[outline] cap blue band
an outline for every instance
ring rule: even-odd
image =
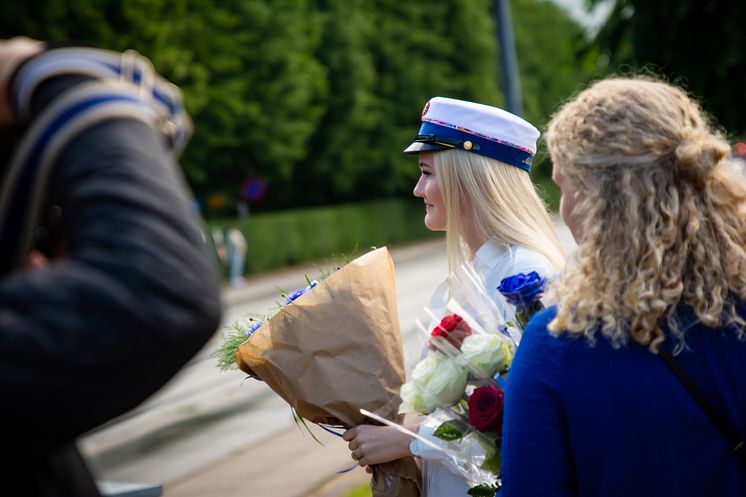
[[[426,121],[422,123],[419,133],[421,135],[432,135],[458,139],[464,141],[469,141],[478,146],[468,151],[475,153],[515,166],[529,173],[534,155],[531,153],[509,145],[494,141],[456,129]]]

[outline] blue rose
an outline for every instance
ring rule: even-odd
[[[537,272],[533,271],[527,274],[520,273],[503,279],[497,289],[510,303],[516,306],[526,306],[540,299],[544,291],[545,281]]]
[[[543,308],[540,299],[544,291],[545,281],[536,271],[526,274],[520,273],[503,279],[498,287],[498,291],[506,298],[508,302],[516,307],[516,320],[521,329],[524,329],[531,316]]]
[[[257,321],[249,328],[246,331],[248,337],[251,337],[257,329],[258,329],[264,324],[261,322]]]

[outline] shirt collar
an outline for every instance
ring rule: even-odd
[[[505,258],[509,256],[509,251],[507,245],[496,240],[491,239],[485,242],[476,252],[474,256],[474,263],[483,266],[493,269]]]

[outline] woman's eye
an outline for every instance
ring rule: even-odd
[[[425,170],[421,171],[421,174],[424,176],[429,176],[432,174],[428,171],[423,171]]]

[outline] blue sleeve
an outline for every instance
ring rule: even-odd
[[[503,497],[569,496],[574,494],[574,481],[571,457],[567,439],[565,417],[560,387],[564,368],[567,342],[550,336],[546,329],[547,324],[555,317],[555,309],[551,308],[535,315],[526,328],[507,379],[503,432],[502,461]]]

